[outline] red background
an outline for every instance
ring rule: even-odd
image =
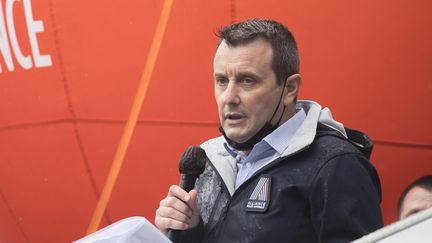
[[[429,123],[432,119],[431,101],[432,82],[430,73],[432,62],[431,1],[424,0],[404,1],[336,1],[226,0],[220,1],[176,0],[173,4],[165,34],[141,114],[101,227],[125,217],[140,215],[152,220],[160,199],[165,195],[169,185],[178,182],[177,164],[182,151],[190,144],[198,145],[206,139],[219,135],[216,107],[213,97],[212,60],[217,39],[213,33],[233,21],[254,17],[273,18],[286,24],[296,37],[300,50],[303,82],[299,98],[313,99],[331,108],[335,118],[348,126],[368,133],[375,143],[372,160],[379,172],[383,188],[382,209],[386,225],[396,220],[396,200],[405,186],[419,176],[432,173],[432,132]],[[33,19],[43,21],[45,31],[37,34],[41,54],[51,54],[53,66],[23,70],[14,58],[15,71],[9,72],[0,52],[0,64],[3,70],[0,74],[0,242],[69,242],[84,236],[109,170],[136,92],[163,4],[162,0],[132,1],[76,1],[32,0]],[[31,53],[24,16],[23,0],[14,4],[15,29],[24,55]],[[0,0],[4,11],[6,1]]]

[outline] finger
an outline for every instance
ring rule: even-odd
[[[163,207],[172,208],[190,217],[192,215],[192,211],[188,204],[185,202],[175,197],[170,196],[160,201],[160,207]]]
[[[170,218],[177,221],[183,222],[187,224],[188,224],[190,220],[190,216],[180,212],[173,208],[165,207],[161,207],[157,209],[156,214],[158,216],[164,218]]]
[[[157,217],[155,220],[155,223],[158,228],[163,232],[166,233],[168,228],[169,229],[184,230],[185,230],[189,228],[189,225],[183,222],[178,221],[170,218]]]
[[[168,196],[173,196],[178,198],[184,201],[188,201],[190,198],[189,194],[187,192],[177,185],[171,185],[168,192]]]
[[[189,194],[191,198],[188,202],[188,206],[189,206],[192,212],[192,214],[190,217],[190,226],[194,227],[198,224],[200,215],[200,211],[197,205],[197,191],[195,190],[191,190],[189,193]]]
[[[197,191],[194,189],[189,192],[190,199],[187,202],[187,204],[192,211],[196,211],[197,209],[196,203],[197,197]]]

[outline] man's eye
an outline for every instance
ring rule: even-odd
[[[220,85],[224,85],[229,82],[228,81],[226,78],[225,78],[217,78],[216,81],[217,84]]]
[[[255,79],[249,77],[245,77],[241,80],[242,82],[243,83],[247,84],[251,84],[255,83]]]

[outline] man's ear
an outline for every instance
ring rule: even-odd
[[[292,105],[297,98],[298,93],[301,83],[301,75],[299,74],[294,74],[290,76],[289,76],[286,81],[285,84],[285,93],[283,101],[284,105],[287,106]]]

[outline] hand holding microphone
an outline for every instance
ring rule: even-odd
[[[189,146],[181,157],[179,165],[179,170],[181,174],[180,186],[174,185],[170,187],[167,197],[160,201],[160,207],[156,210],[155,225],[174,242],[178,241],[180,234],[179,230],[184,230],[193,228],[197,226],[199,222],[199,212],[196,206],[196,200],[197,192],[193,189],[196,180],[203,171],[206,163],[206,156],[204,150],[198,147]]]

